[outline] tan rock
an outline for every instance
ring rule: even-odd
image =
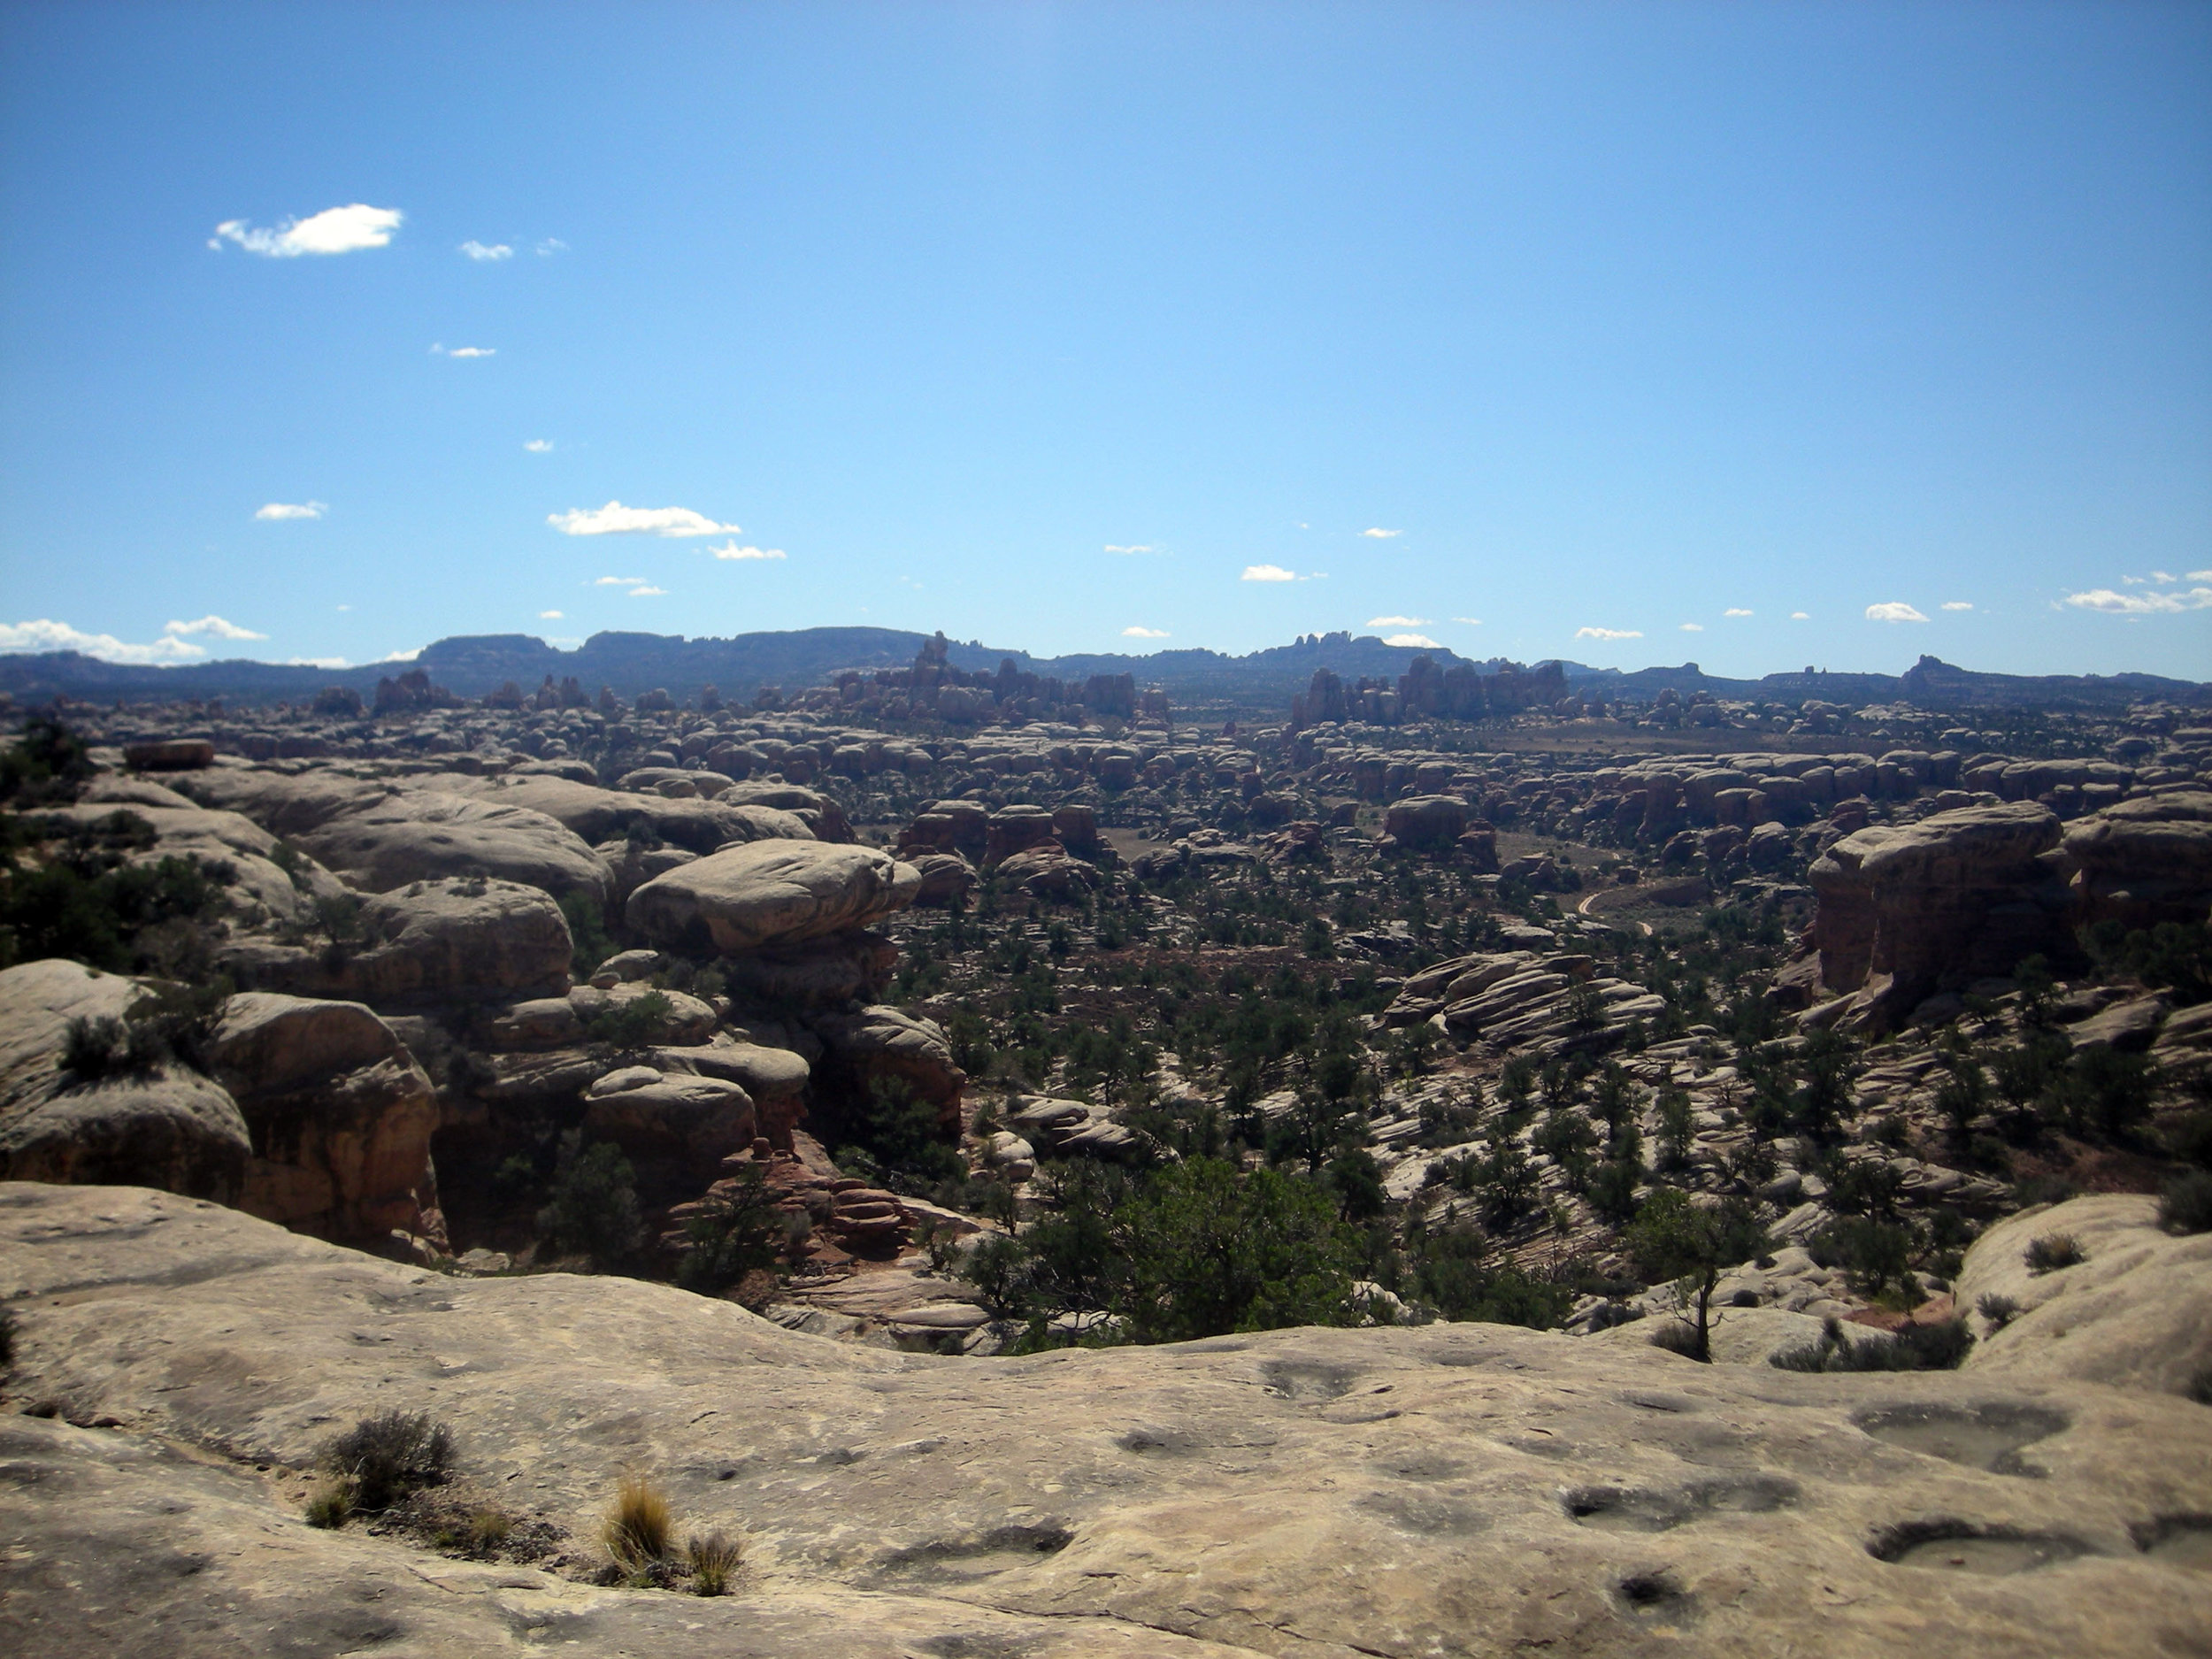
[[[504,1652],[519,1629],[558,1630],[582,1652],[864,1655],[974,1653],[1302,1655],[1702,1653],[1724,1659],[1890,1659],[1902,1640],[1927,1659],[2047,1659],[2189,1653],[2212,1624],[2212,1579],[2185,1563],[2212,1508],[2212,1415],[2190,1402],[2033,1371],[1801,1376],[1755,1364],[1701,1366],[1649,1348],[1489,1325],[1272,1332],[1175,1346],[957,1361],[831,1343],[783,1331],[732,1304],[618,1278],[449,1279],[376,1261],[160,1193],[13,1186],[0,1189],[0,1292],[24,1313],[14,1389],[113,1431],[0,1417],[14,1480],[0,1489],[12,1626],[30,1659],[121,1652],[235,1653],[239,1632],[304,1653],[377,1646],[436,1655]],[[743,1529],[755,1566],[728,1601],[572,1586],[516,1566],[477,1567],[362,1532],[307,1530],[252,1463],[302,1467],[334,1426],[388,1409],[426,1410],[453,1425],[464,1474],[503,1505],[565,1525],[583,1553],[624,1468],[652,1473],[671,1498],[680,1530]],[[129,1594],[27,1588],[118,1584],[131,1562],[150,1564]]]
[[[301,995],[359,999],[375,1005],[404,999],[435,998],[472,1002],[566,990],[572,949],[564,913],[541,888],[503,880],[452,878],[423,881],[368,899],[360,908],[358,942],[311,950],[253,941],[232,949],[226,962],[242,984]]]
[[[657,945],[680,950],[709,949],[731,956],[800,941],[869,925],[909,906],[919,885],[918,872],[877,849],[776,840],[725,849],[651,880],[631,894],[624,914],[632,931]]]

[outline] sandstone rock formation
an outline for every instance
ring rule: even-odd
[[[476,878],[428,879],[368,898],[359,908],[359,940],[320,948],[291,947],[258,940],[245,941],[226,952],[227,964],[242,983],[303,995],[357,998],[379,1006],[411,998],[437,997],[468,1002],[566,989],[573,947],[562,910],[541,888]]]
[[[2063,850],[2076,870],[2072,887],[2080,918],[2089,922],[2115,918],[2129,927],[2148,927],[2161,922],[2201,923],[2212,903],[2212,792],[2185,790],[2127,800],[2067,826]]]
[[[631,894],[624,914],[632,931],[656,944],[696,951],[709,949],[733,956],[815,939],[877,921],[910,905],[919,885],[919,873],[875,848],[774,841],[727,849],[657,878]]]
[[[764,1655],[1032,1654],[1232,1655],[1636,1654],[1684,1647],[1744,1659],[1794,1652],[1886,1659],[1904,1637],[1932,1659],[2191,1653],[2212,1624],[2212,1584],[2200,1567],[2212,1492],[2212,1416],[2188,1400],[2038,1370],[1809,1376],[1498,1326],[1284,1331],[1171,1347],[957,1361],[832,1345],[664,1286],[560,1276],[460,1281],[372,1260],[188,1200],[131,1188],[0,1187],[0,1293],[22,1317],[12,1398],[52,1402],[56,1418],[0,1417],[17,1480],[0,1497],[5,1619],[16,1650],[37,1659],[121,1652],[234,1654],[244,1632],[271,1651],[497,1652],[545,1631],[585,1650]],[[581,1585],[541,1563],[469,1563],[355,1530],[317,1533],[297,1519],[296,1479],[332,1427],[385,1409],[424,1410],[451,1425],[469,1488],[567,1529],[577,1574],[621,1470],[649,1471],[668,1493],[680,1527],[745,1532],[752,1563],[735,1596],[719,1602]]]
[[[73,962],[45,959],[0,971],[0,1173],[13,1180],[135,1183],[227,1203],[238,1202],[252,1147],[246,1121],[230,1095],[206,1077],[166,1059],[143,1068],[124,1067],[96,1079],[81,1077],[65,1067],[65,1035],[73,1020],[121,1022],[142,995],[142,987],[127,977],[100,973]]]

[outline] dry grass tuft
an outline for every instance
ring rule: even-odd
[[[602,1528],[602,1539],[611,1558],[626,1571],[636,1574],[664,1560],[669,1553],[672,1520],[669,1502],[647,1477],[625,1475]]]
[[[704,1538],[694,1535],[686,1546],[694,1593],[703,1596],[717,1596],[725,1594],[743,1562],[743,1540],[732,1540],[718,1530]]]

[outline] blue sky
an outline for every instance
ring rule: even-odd
[[[81,640],[136,660],[377,658],[460,633],[731,632],[853,623],[930,629],[1043,654],[1197,645],[1240,651],[1335,627],[1432,639],[1471,656],[1899,671],[1924,650],[1983,669],[2212,674],[2212,9],[2200,4],[1062,5],[105,5],[0,6],[0,649]]]

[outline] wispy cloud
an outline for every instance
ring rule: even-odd
[[[296,657],[286,659],[286,665],[311,667],[322,670],[340,670],[352,666],[348,658],[342,657]]]
[[[328,511],[327,504],[315,500],[301,503],[269,503],[259,507],[254,514],[255,519],[273,521],[319,518]]]
[[[1970,611],[1976,608],[1971,602],[1952,601],[1942,603],[1939,608],[1947,612],[1961,612]]]
[[[2065,603],[2073,607],[2108,614],[2133,616],[2177,613],[2212,608],[2212,586],[2200,586],[2183,590],[2124,594],[2105,588],[2067,595]]]
[[[1791,612],[1791,619],[1799,620],[1809,619],[1809,613],[1801,611]]]
[[[1150,628],[1140,626],[1133,626],[1124,628],[1121,632],[1124,637],[1157,640],[1171,637],[1168,631]]]
[[[1368,619],[1364,626],[1372,628],[1390,627],[1405,628],[1417,628],[1431,626],[1431,619],[1403,616],[1384,616]]]
[[[1478,626],[1483,626],[1481,619],[1471,617],[1455,617],[1449,619],[1457,624]]]
[[[627,577],[607,575],[596,579],[593,585],[599,587],[641,587],[646,584],[647,579],[641,577]]]
[[[145,644],[126,642],[110,634],[88,634],[62,622],[42,618],[15,624],[0,624],[0,654],[74,651],[104,661],[124,664],[157,664],[189,661],[206,656],[204,649],[179,637],[166,634]]]
[[[218,226],[207,246],[219,250],[227,241],[250,252],[269,257],[333,255],[387,246],[404,219],[402,211],[356,204],[326,210],[303,219],[288,219],[273,229],[251,227],[244,219],[227,220]]]
[[[566,250],[569,245],[558,238],[547,238],[539,242],[535,246],[534,251],[540,257],[549,257],[557,252]]]
[[[511,257],[514,250],[511,246],[503,243],[486,244],[472,239],[460,243],[457,250],[472,261],[482,262],[502,261]]]
[[[1384,636],[1383,642],[1389,647],[1432,649],[1443,649],[1440,642],[1420,634],[1408,632]]]
[[[526,452],[541,454],[551,452],[556,448],[552,441],[542,439],[535,439],[526,442],[523,446]]]
[[[419,657],[423,648],[419,647],[403,650],[395,650],[378,660],[388,663],[400,663],[413,662]]]
[[[1703,625],[1694,622],[1686,622],[1678,626],[1679,631],[1691,632],[1705,632]]]
[[[1724,613],[1724,617],[1733,618],[1751,618],[1755,613],[1750,608],[1728,608]]]
[[[664,537],[685,537],[720,534],[740,534],[741,526],[719,523],[687,508],[629,508],[611,500],[600,509],[577,509],[548,516],[547,523],[566,535],[583,536],[620,534],[651,534]]]
[[[203,634],[230,641],[264,641],[270,636],[232,623],[219,616],[211,614],[191,621],[172,620],[165,625],[164,632],[173,638]]]
[[[1153,554],[1160,550],[1155,544],[1105,544],[1103,549],[1107,554],[1125,556]]]
[[[1248,582],[1275,583],[1293,582],[1299,580],[1296,572],[1271,564],[1263,564],[1245,566],[1240,580]]]
[[[2194,582],[2212,582],[2212,569],[2191,571],[2186,573],[2186,580]]]
[[[1587,626],[1577,628],[1574,637],[1578,639],[1589,639],[1603,641],[1619,641],[1644,637],[1640,630],[1620,630]]]
[[[664,596],[667,590],[656,586],[643,585],[631,588],[628,597],[636,598],[657,596]]]
[[[538,615],[539,619],[552,620],[558,620],[565,619],[565,614],[561,610],[542,610]]]
[[[1362,537],[1369,539],[1390,539],[1398,537],[1403,533],[1400,530],[1378,527],[1370,527],[1359,533]]]
[[[739,561],[786,560],[787,556],[784,549],[765,549],[751,546],[741,546],[733,541],[723,546],[707,549],[717,560]]]
[[[469,346],[451,349],[445,348],[442,342],[434,342],[430,349],[430,355],[442,355],[452,358],[467,359],[488,357],[496,355],[496,349]]]
[[[1925,623],[1929,618],[1911,604],[1901,602],[1886,602],[1868,605],[1864,612],[1865,619],[1888,624]]]

